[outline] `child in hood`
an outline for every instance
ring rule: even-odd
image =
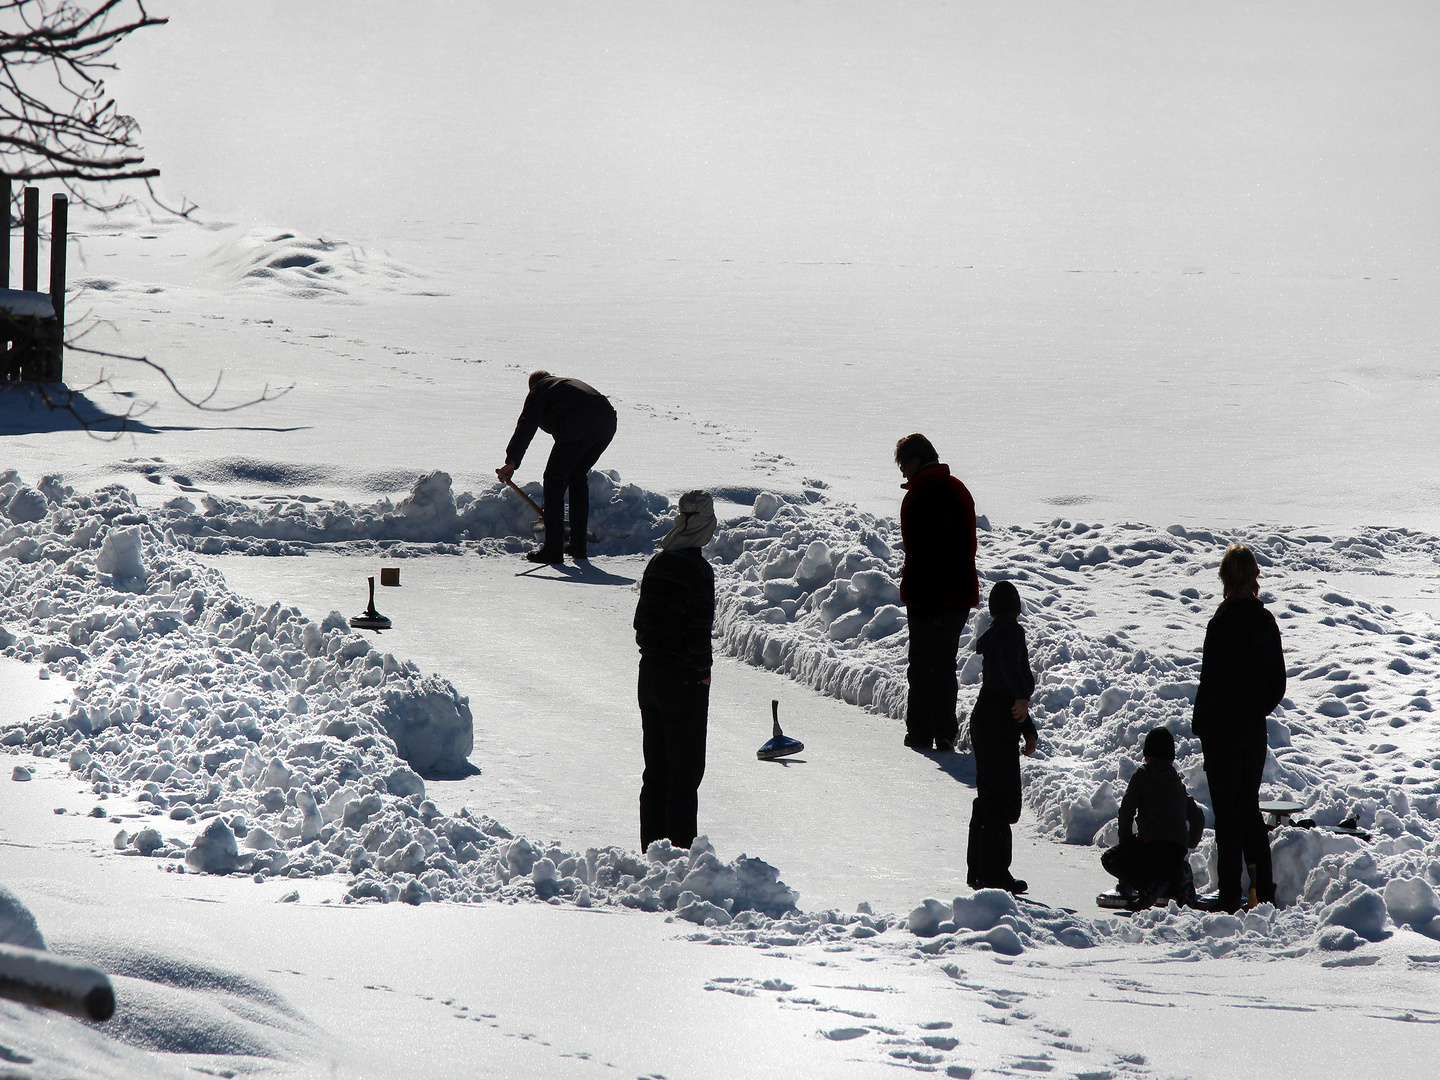
[[[1163,896],[1194,907],[1195,891],[1186,851],[1199,845],[1204,826],[1204,813],[1188,791],[1174,766],[1175,740],[1170,730],[1159,726],[1148,733],[1143,745],[1144,762],[1132,776],[1119,810],[1119,843],[1102,854],[1102,867],[1118,879],[1121,893],[1129,897],[1129,906],[1137,909],[1150,906]]]
[[[969,832],[967,881],[972,888],[999,888],[1018,894],[1027,891],[1027,883],[1011,874],[1012,842],[1011,826],[1019,819],[1021,808],[1020,743],[1023,738],[1023,754],[1034,754],[1038,733],[1029,716],[1029,700],[1035,688],[1024,631],[1017,621],[1023,607],[1016,586],[1004,580],[993,587],[988,598],[991,626],[981,635],[975,646],[983,659],[982,686],[971,717],[970,734],[976,762],[976,791]]]

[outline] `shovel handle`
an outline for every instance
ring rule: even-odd
[[[534,511],[539,516],[543,519],[544,513],[543,508],[537,504],[517,485],[512,480],[507,478],[504,483],[518,494]]]

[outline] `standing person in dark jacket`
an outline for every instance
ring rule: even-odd
[[[541,369],[529,375],[529,391],[513,435],[506,449],[506,463],[495,472],[503,482],[511,480],[538,428],[554,436],[555,442],[543,474],[544,545],[525,556],[534,563],[561,563],[565,551],[577,560],[586,559],[589,504],[588,474],[616,434],[617,414],[606,397],[579,379],[556,377]],[[564,548],[565,494],[569,491],[571,540]]]
[[[1026,892],[1028,883],[1011,875],[1012,842],[1011,825],[1019,820],[1021,810],[1020,739],[1024,741],[1023,753],[1029,757],[1036,749],[1037,731],[1029,715],[1029,701],[1036,684],[1029,662],[1024,630],[1017,621],[1023,607],[1017,589],[1010,581],[995,583],[988,600],[992,623],[975,644],[983,659],[982,685],[971,719],[971,739],[976,761],[976,797],[973,803],[969,836],[967,881],[972,888],[1001,888],[1016,894]]]
[[[680,497],[675,527],[661,540],[661,550],[650,560],[643,574],[634,623],[640,653],[638,695],[642,721],[644,766],[639,804],[642,851],[657,839],[668,839],[675,847],[690,848],[697,831],[698,788],[704,775],[711,663],[711,640],[714,605],[714,572],[700,551],[714,534],[716,523],[711,496],[703,491],[689,491]]]
[[[1268,836],[1257,802],[1267,753],[1267,716],[1283,699],[1286,683],[1281,637],[1275,620],[1258,597],[1259,566],[1251,549],[1236,543],[1226,550],[1219,567],[1225,597],[1207,626],[1200,679],[1193,712],[1192,729],[1201,741],[1214,818],[1218,882],[1217,906],[1231,912],[1242,906],[1241,877],[1242,863],[1251,866],[1251,884],[1260,902],[1273,902],[1275,895]]]
[[[905,554],[901,583],[901,599],[906,608],[909,633],[907,727],[905,745],[918,750],[953,750],[958,728],[956,711],[958,688],[956,665],[959,641],[971,609],[979,604],[979,589],[975,561],[977,546],[974,502],[967,488],[938,458],[936,450],[924,435],[916,433],[900,439],[894,457],[906,480],[901,510],[902,538]]]
[[[1193,907],[1195,899],[1192,875],[1188,874],[1187,851],[1200,843],[1204,827],[1204,813],[1188,792],[1174,765],[1175,739],[1166,727],[1156,727],[1147,733],[1143,746],[1144,762],[1132,775],[1119,809],[1119,843],[1102,854],[1102,867],[1119,880],[1121,887],[1135,891],[1133,907],[1149,907],[1162,894]]]

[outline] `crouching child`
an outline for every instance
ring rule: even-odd
[[[1174,766],[1175,740],[1168,728],[1158,727],[1148,732],[1143,745],[1144,762],[1133,774],[1119,808],[1119,843],[1102,854],[1102,867],[1118,879],[1118,889],[1133,910],[1148,907],[1162,899],[1173,899],[1181,904],[1194,907],[1196,899],[1193,878],[1187,852],[1199,844],[1204,828],[1204,813],[1185,786]]]

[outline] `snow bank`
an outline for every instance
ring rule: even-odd
[[[518,551],[532,542],[535,513],[512,489],[499,485],[478,494],[453,492],[449,474],[438,471],[416,479],[408,496],[396,503],[386,498],[358,507],[343,501],[325,502],[304,497],[278,496],[239,499],[201,495],[198,502],[183,495],[144,515],[152,526],[171,535],[176,543],[205,554],[242,553],[261,555],[301,554],[317,546],[380,544],[403,556],[408,544],[457,545],[501,541],[485,548]],[[647,550],[671,525],[668,498],[624,482],[614,470],[590,472],[590,528],[599,540],[590,546],[594,554],[624,554]],[[523,488],[538,504],[542,501],[541,485],[533,482]]]
[[[425,798],[424,777],[466,770],[472,722],[467,701],[447,682],[377,650],[336,612],[317,623],[278,603],[265,609],[238,597],[187,548],[287,540],[305,545],[349,538],[437,543],[505,532],[510,494],[453,497],[445,473],[422,477],[405,501],[359,509],[283,500],[146,511],[121,487],[79,495],[52,476],[29,488],[12,472],[0,479],[0,653],[38,664],[75,684],[67,705],[7,730],[0,743],[64,761],[102,798],[131,793],[157,819],[152,827],[116,835],[117,853],[159,859],[169,870],[271,876],[348,875],[350,901],[530,899],[666,911],[715,933],[761,945],[877,935],[896,921],[868,913],[799,913],[797,896],[762,859],[721,860],[702,837],[689,852],[658,845],[642,856],[618,847],[572,852],[517,837],[475,807],[447,816]],[[1261,555],[1285,634],[1293,687],[1273,726],[1265,794],[1301,800],[1318,827],[1280,829],[1274,841],[1282,911],[1228,918],[1160,910],[1127,921],[1083,919],[999,895],[923,903],[906,921],[932,953],[965,946],[1013,954],[1043,943],[1085,948],[1102,940],[1178,940],[1219,955],[1241,940],[1260,948],[1324,937],[1328,947],[1371,939],[1403,924],[1430,932],[1440,877],[1440,781],[1418,754],[1440,639],[1432,622],[1370,605],[1313,582],[1314,573],[1377,558],[1435,558],[1440,542],[1411,533],[1367,531],[1362,540],[1279,533],[1249,538]],[[985,578],[1019,581],[1039,684],[1035,705],[1043,751],[1026,764],[1026,796],[1050,834],[1080,844],[1112,833],[1116,796],[1137,764],[1144,732],[1162,722],[1178,735],[1178,765],[1198,798],[1209,798],[1188,716],[1208,604],[1200,595],[1226,539],[1190,530],[1099,529],[1057,521],[1041,529],[988,529],[981,547]],[[721,561],[718,636],[730,651],[870,709],[900,714],[907,633],[897,596],[894,524],[847,508],[762,495],[751,517],[720,530],[711,552]],[[591,474],[609,509],[598,516],[612,549],[646,545],[664,529],[664,497],[622,486],[613,474]],[[1201,888],[1211,879],[1209,838],[1192,859]],[[1375,843],[1325,829],[1350,817]],[[1098,616],[1091,605],[1106,604],[1141,622]],[[974,658],[966,660],[961,682],[979,681]]]
[[[158,859],[169,871],[297,877],[344,873],[352,879],[346,899],[411,902],[537,899],[674,911],[682,918],[713,924],[784,916],[798,899],[768,863],[744,856],[725,864],[702,838],[687,852],[655,844],[647,857],[615,847],[575,853],[531,844],[475,810],[447,816],[425,797],[424,777],[468,772],[473,730],[469,704],[450,683],[377,650],[337,612],[317,623],[278,603],[263,608],[232,593],[219,573],[202,565],[120,487],[80,495],[49,477],[33,490],[43,493],[47,513],[22,522],[0,521],[0,623],[11,628],[3,655],[40,664],[74,684],[74,696],[64,707],[6,729],[0,744],[66,762],[100,799],[133,794],[155,825],[115,836],[117,854]],[[396,514],[422,531],[452,528],[457,517],[444,473],[420,481]],[[664,500],[642,493],[612,500],[612,519]],[[9,473],[0,477],[0,505],[9,505],[23,485]]]

